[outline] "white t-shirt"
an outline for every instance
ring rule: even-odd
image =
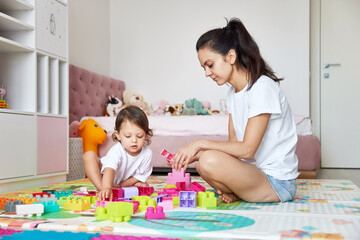
[[[119,141],[107,152],[106,156],[102,157],[101,160],[102,166],[101,173],[103,173],[104,169],[108,167],[115,169],[115,176],[113,184],[119,184],[128,178],[133,177],[137,179],[142,182],[146,182],[146,181],[152,172],[152,164],[151,166],[152,153],[151,149],[146,146],[143,147],[140,153],[136,156],[132,156],[128,154]]]
[[[270,78],[265,76],[261,76],[248,92],[247,90],[248,86],[236,93],[234,87],[231,87],[227,96],[227,111],[231,114],[236,136],[238,141],[243,141],[248,119],[264,113],[271,114],[267,129],[256,153],[253,160],[244,160],[255,165],[264,172],[279,180],[286,180],[295,179],[299,175],[298,170],[298,159],[295,153],[297,141],[296,125],[285,95],[278,83],[277,83]]]

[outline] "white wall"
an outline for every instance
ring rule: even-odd
[[[153,103],[161,99],[167,100],[171,103],[183,103],[185,99],[195,97],[201,100],[210,100],[214,108],[218,108],[220,98],[226,97],[227,86],[219,87],[209,79],[204,77],[204,73],[197,59],[195,48],[196,41],[201,34],[213,28],[225,26],[225,18],[239,17],[257,42],[264,57],[272,67],[279,77],[286,77],[281,84],[288,97],[293,113],[309,115],[309,0],[222,0],[181,0],[110,0],[110,8],[111,76],[125,81],[128,90],[136,91],[144,95],[146,101]]]
[[[109,4],[109,0],[68,0],[69,18],[69,63],[108,76],[110,75],[110,30],[109,13],[110,9]]]

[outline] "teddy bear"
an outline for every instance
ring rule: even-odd
[[[140,108],[144,111],[146,115],[149,115],[148,103],[144,101],[144,99],[142,95],[135,92],[124,90],[123,95],[123,102],[125,107],[128,106],[132,105],[136,106]]]
[[[187,99],[185,102],[184,106],[183,115],[209,115],[209,113],[205,108],[204,110],[202,102],[196,99],[197,98],[193,98],[191,99]]]
[[[183,104],[175,104],[173,105],[167,105],[166,110],[166,115],[173,116],[178,116],[182,115],[183,109]]]
[[[107,102],[105,106],[104,116],[116,117],[117,115],[123,107],[123,103],[120,99],[115,97],[112,94],[110,97],[109,95]]]
[[[103,144],[107,137],[107,132],[102,128],[100,126],[94,119],[88,118],[90,119],[83,120],[78,128],[80,135],[83,139],[83,149],[84,153],[88,151],[94,151],[98,156],[98,146],[99,144]]]
[[[153,110],[152,114],[157,116],[164,115],[165,113],[166,106],[168,105],[168,102],[164,100],[160,100],[160,101],[154,104],[153,104],[152,108]]]
[[[79,129],[78,129],[81,124],[79,121],[76,120],[72,122],[71,123],[69,126],[69,138],[76,138],[80,137]]]

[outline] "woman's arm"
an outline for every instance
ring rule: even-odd
[[[254,156],[259,146],[266,131],[268,123],[270,118],[270,114],[262,114],[248,119],[244,137],[243,142],[237,141],[233,125],[231,119],[229,121],[229,141],[227,142],[208,140],[198,140],[191,143],[180,149],[175,155],[173,162],[173,167],[178,170],[182,167],[187,167],[188,164],[196,160],[196,155],[199,151],[212,150],[222,151],[223,152],[238,158],[249,159],[253,159]]]
[[[112,187],[115,175],[115,170],[112,168],[106,167],[104,170],[103,174],[102,183],[102,188],[98,195],[100,197],[100,201],[101,200],[109,199],[111,202],[112,200]]]

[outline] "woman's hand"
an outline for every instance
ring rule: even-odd
[[[178,150],[173,159],[172,164],[172,168],[173,168],[178,171],[183,167],[185,171],[188,166],[188,165],[193,162],[198,160],[198,156],[197,155],[200,150],[201,150],[200,146],[202,140],[198,140],[193,142],[192,142],[182,148]]]

